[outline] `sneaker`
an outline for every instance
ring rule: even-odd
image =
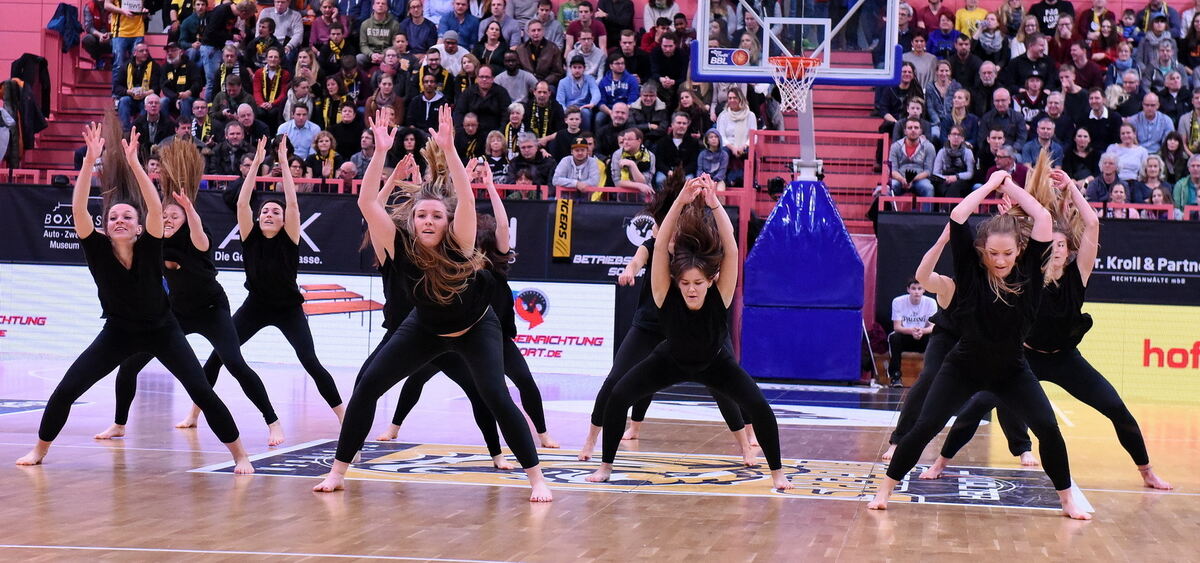
[[[893,388],[904,388],[899,374],[890,374],[890,386]]]

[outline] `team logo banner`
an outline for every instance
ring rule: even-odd
[[[584,479],[597,468],[597,461],[579,462],[575,450],[539,451],[542,470],[551,488],[561,490],[659,494],[824,499],[860,502],[873,496],[883,475],[883,465],[868,462],[783,459],[784,468],[795,489],[779,492],[772,489],[770,473],[764,463],[750,469],[743,465],[740,457],[648,452],[620,452],[610,482],[590,483]],[[387,442],[366,442],[361,463],[353,464],[347,474],[348,479],[419,483],[527,487],[525,476],[520,470],[504,471],[495,469],[485,447]],[[923,467],[917,467],[898,487],[890,502],[1059,510],[1059,500],[1051,483],[1042,471],[964,467],[950,467],[940,480],[915,479]],[[330,471],[336,450],[336,440],[318,440],[252,457],[260,475],[320,478]],[[233,463],[227,462],[191,470],[195,472],[233,474]]]
[[[7,399],[0,399],[0,415],[14,414],[42,410],[46,407],[47,401],[39,400]],[[75,402],[72,406],[78,406],[87,403],[81,402]]]

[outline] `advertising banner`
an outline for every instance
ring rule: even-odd
[[[509,282],[514,294],[517,332],[516,343],[523,353],[533,373],[549,373],[606,376],[611,366],[614,350],[614,324],[615,286],[606,284],[593,284],[513,281]]]

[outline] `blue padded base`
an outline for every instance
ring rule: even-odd
[[[759,378],[837,381],[851,381],[860,379],[862,324],[861,310],[856,309],[825,309],[782,307],[759,307],[746,305],[743,310],[741,356],[741,365],[751,376]]]

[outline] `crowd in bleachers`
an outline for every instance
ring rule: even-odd
[[[571,187],[584,192],[609,185],[651,194],[677,165],[689,175],[706,172],[722,182],[739,185],[750,131],[761,126],[755,114],[771,99],[748,85],[695,83],[688,79],[689,44],[698,36],[674,0],[641,0],[643,26],[634,27],[634,0],[277,0],[261,7],[250,0],[212,4],[213,0],[175,0],[153,7],[148,0],[85,0],[83,47],[100,68],[111,67],[113,96],[123,128],[138,130],[148,157],[162,142],[194,142],[206,158],[208,174],[244,175],[256,140],[269,135],[287,139],[294,155],[288,163],[266,163],[263,174],[287,164],[298,178],[358,179],[375,150],[364,120],[381,110],[401,130],[387,162],[390,167],[409,153],[418,156],[441,105],[450,105],[455,113],[457,152],[464,158],[485,158],[499,183]],[[717,23],[701,38],[713,44],[757,44],[752,31],[734,22],[754,21],[730,1],[712,3]],[[155,59],[144,40],[150,19],[161,17],[167,36],[165,58]],[[754,0],[753,5],[778,10],[779,0]]]
[[[994,170],[1009,170],[1020,184],[1043,150],[1076,181],[1092,202],[1174,204],[1174,213],[1145,210],[1145,218],[1180,217],[1185,205],[1196,205],[1200,174],[1200,2],[1181,14],[1161,0],[1151,0],[1140,10],[1109,11],[1104,0],[1096,0],[1079,14],[1068,0],[1044,0],[1031,4],[1016,0],[1003,0],[992,13],[979,7],[977,0],[966,0],[963,8],[952,10],[935,0],[917,10],[903,2],[897,15],[903,56],[899,85],[877,89],[877,111],[883,119],[880,129],[894,139],[885,157],[890,165],[890,193],[960,197],[977,187]],[[1139,217],[1139,211],[1117,207],[1105,210],[1110,216]]]

